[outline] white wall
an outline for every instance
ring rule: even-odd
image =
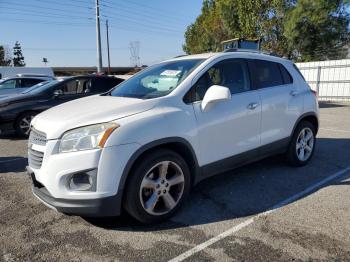
[[[321,61],[302,63],[298,63],[296,64],[313,90],[317,90],[317,86],[319,87],[318,93],[320,100],[343,100],[350,101],[350,59],[345,59],[341,60]],[[317,84],[319,72],[320,73],[319,80]]]

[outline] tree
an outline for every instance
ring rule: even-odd
[[[21,46],[19,42],[17,40],[13,49],[13,56],[14,54],[13,61],[13,66],[17,67],[21,67],[25,66],[24,58],[22,52]]]
[[[191,24],[187,29],[185,33],[185,37],[186,41],[183,47],[184,51],[191,54],[204,52],[217,51],[220,47],[220,42],[228,38],[226,38],[229,33],[226,26],[224,25],[219,8],[214,0],[204,0],[201,15],[196,19],[195,23]]]
[[[349,43],[349,0],[344,1],[338,0],[255,0],[205,0],[203,3],[202,12],[195,22],[189,26],[185,34],[185,43],[183,47],[185,52],[190,54],[219,50],[221,41],[233,38],[257,38],[262,40],[262,49],[288,58],[308,61],[312,59],[343,58],[346,54],[344,46]],[[327,48],[328,52],[324,55],[323,51]]]
[[[5,46],[0,46],[0,66],[10,66],[11,64],[11,57],[10,59],[8,48],[3,47]]]
[[[288,39],[289,47],[296,55],[299,60],[305,61],[346,58],[347,50],[346,46],[349,42],[349,14],[347,10],[347,4],[340,0],[299,0],[293,9],[289,12],[285,27],[285,35]]]

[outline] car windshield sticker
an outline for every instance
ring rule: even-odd
[[[181,72],[181,70],[166,70],[164,71],[159,75],[163,76],[167,76],[174,77],[178,76]]]

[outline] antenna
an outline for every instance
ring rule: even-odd
[[[134,41],[130,42],[130,48],[130,62],[132,66],[139,67],[140,65],[140,59],[139,55],[140,47],[140,42],[138,41]]]

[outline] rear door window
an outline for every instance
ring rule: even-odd
[[[44,81],[45,80],[35,79],[21,79],[20,82],[20,86],[21,88],[25,88],[32,87],[32,86]]]
[[[102,77],[98,78],[98,77],[93,80],[92,91],[92,92],[101,93],[106,92],[110,90],[114,87],[122,82],[122,80],[115,78],[110,78]]]
[[[71,80],[70,80],[62,84],[60,88],[58,89],[61,89],[63,94],[66,95],[72,95],[85,93],[89,93],[91,89],[91,79],[87,78],[79,78]]]
[[[279,65],[282,75],[284,83],[285,84],[289,84],[293,83],[293,79],[292,77],[286,68],[281,64],[279,64]]]
[[[272,61],[259,60],[255,60],[254,63],[255,67],[254,74],[256,82],[257,87],[260,88],[265,88],[282,85],[284,84],[283,76],[279,67],[279,63],[271,62]]]

